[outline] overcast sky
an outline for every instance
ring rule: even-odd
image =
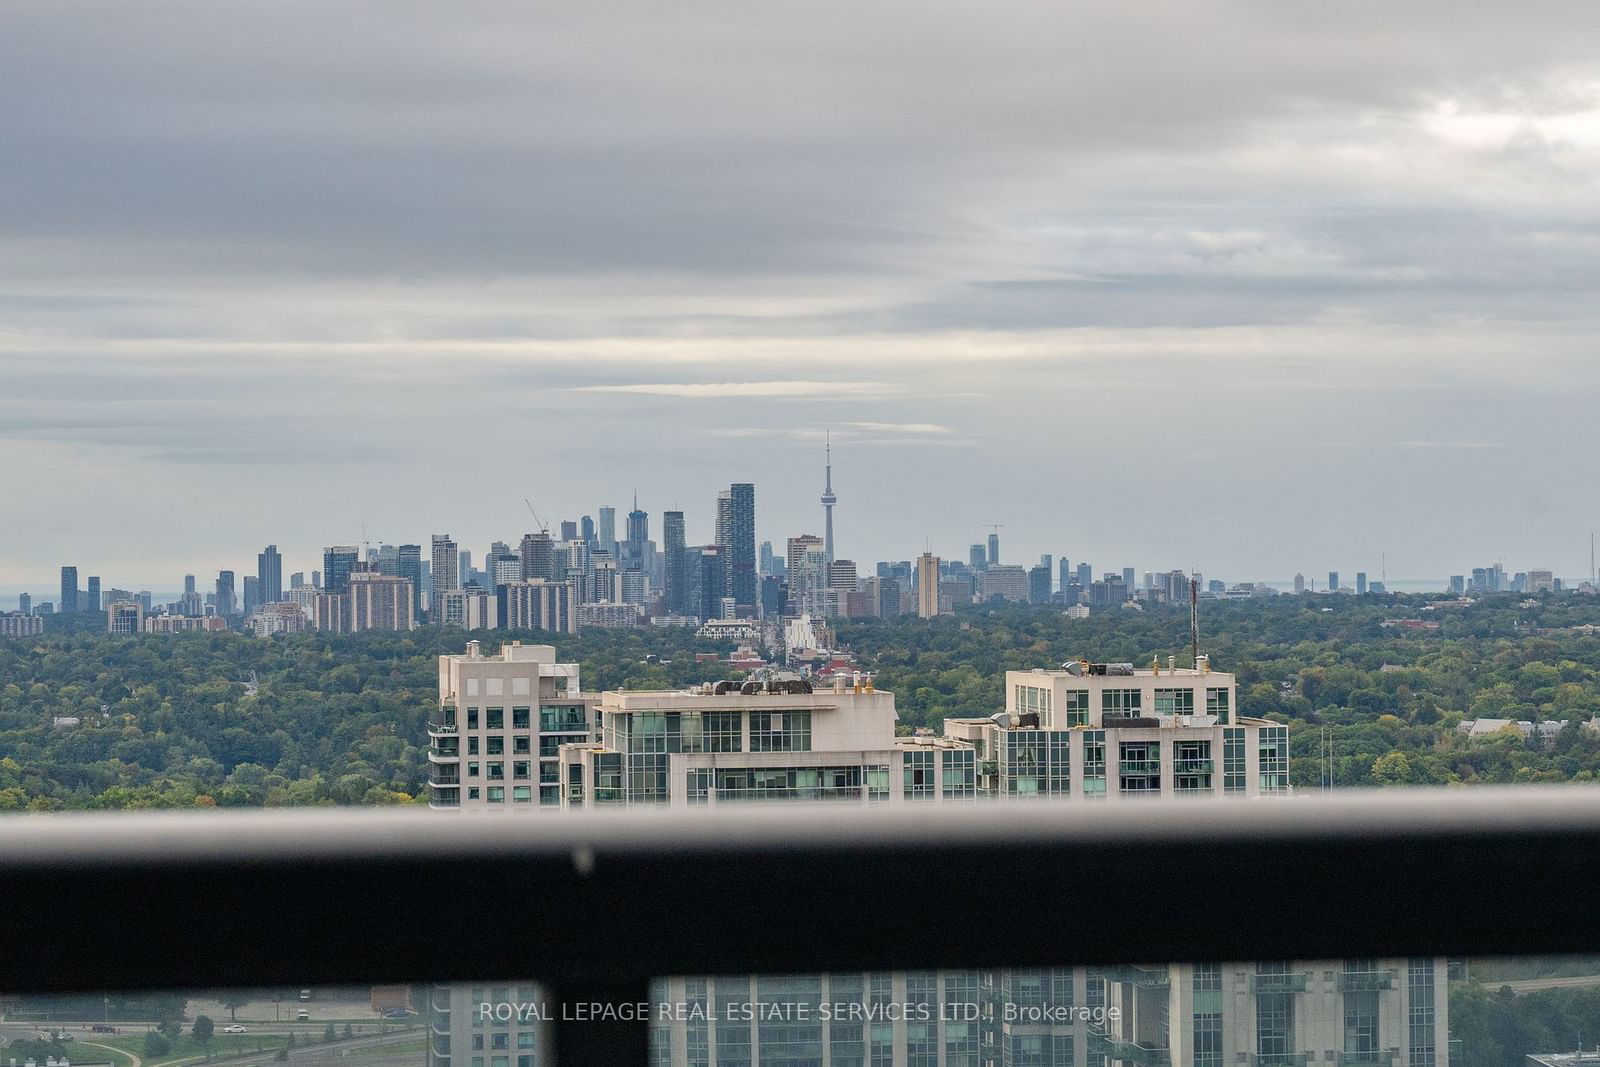
[[[474,4],[8,0],[0,15],[0,482],[0,586],[50,588],[63,562],[115,585],[173,589],[184,572],[251,571],[260,545],[276,541],[290,570],[319,567],[321,545],[360,539],[418,542],[447,531],[476,553],[529,529],[524,495],[552,522],[610,505],[686,511],[691,541],[710,539],[716,490],[737,479],[756,482],[759,539],[821,531],[822,435],[833,433],[839,552],[863,563],[933,550],[956,557],[999,522],[1007,562],[1063,554],[1103,569],[1195,567],[1232,580],[1344,571],[1430,579],[1493,561],[1587,575],[1600,393],[1600,11],[1588,0],[1561,5],[913,2]]]

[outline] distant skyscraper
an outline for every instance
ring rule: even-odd
[[[831,440],[825,444],[825,488],[821,497],[821,501],[825,514],[824,549],[826,562],[831,564],[835,557],[833,510],[837,502],[837,498],[831,486]]]
[[[1059,587],[1064,593],[1073,580],[1073,572],[1071,562],[1067,557],[1061,557],[1058,562],[1058,569]]]
[[[730,577],[729,595],[733,596],[739,611],[755,616],[758,598],[755,533],[755,492],[753,483],[733,483],[729,488],[730,508],[728,537]]]
[[[281,557],[275,545],[268,545],[258,556],[257,591],[262,603],[278,603],[283,600],[282,567]]]
[[[260,592],[261,584],[259,576],[245,575],[242,582],[243,589],[242,598],[242,614],[247,617],[253,615],[262,604]]]
[[[192,573],[184,576],[184,594],[194,594],[197,592],[196,581],[196,577]]]
[[[20,613],[26,616],[32,615],[32,599],[30,594],[26,593],[20,593],[18,600]]]
[[[792,597],[823,585],[826,574],[825,541],[815,535],[805,534],[787,539],[786,566]]]
[[[1047,562],[1042,562],[1028,571],[1028,601],[1037,604],[1049,603],[1051,593],[1051,567]]]
[[[526,580],[536,579],[553,580],[554,556],[554,543],[548,531],[541,531],[524,535],[520,545],[521,579]]]
[[[226,618],[236,614],[235,591],[235,576],[232,570],[221,570],[218,575],[215,585],[214,607],[216,615]]]
[[[626,537],[620,548],[619,566],[623,571],[648,572],[653,562],[653,547],[650,542],[648,528],[648,513],[639,509],[635,492],[633,506],[626,518]]]
[[[1368,591],[1368,581],[1366,572],[1357,572],[1355,578],[1355,587],[1357,595],[1365,595]]]
[[[685,548],[685,529],[683,511],[668,511],[663,513],[662,522],[664,561],[664,599],[667,612],[673,614],[689,614],[687,601],[687,582]]]
[[[609,552],[613,559],[617,558],[617,546],[615,534],[615,508],[611,506],[601,506],[598,510],[599,519],[597,534],[598,549]]]
[[[1092,570],[1092,564],[1085,562],[1081,562],[1077,565],[1075,575],[1078,583],[1086,592],[1093,583]]]
[[[563,541],[573,541],[578,540],[578,525],[576,521],[572,520],[562,520],[560,523],[560,539]]]
[[[924,553],[917,558],[916,571],[919,617],[930,618],[937,616],[940,612],[939,585],[939,558],[929,553]]]
[[[1306,582],[1304,575],[1297,572],[1294,578],[1294,593],[1301,594],[1305,592]]]
[[[975,571],[981,571],[987,567],[987,557],[985,546],[981,543],[970,545],[969,552],[969,567]]]
[[[856,565],[853,560],[835,560],[828,564],[828,587],[832,589],[853,592],[857,591],[858,578]]]
[[[354,546],[335,546],[325,547],[323,561],[323,587],[326,592],[332,594],[342,594],[348,590],[349,575],[360,560],[359,550]]]
[[[579,521],[579,538],[587,544],[592,553],[597,546],[597,537],[594,519],[588,515],[582,515]]]
[[[1335,571],[1330,571],[1328,575],[1328,584],[1327,591],[1331,593],[1336,593],[1339,589],[1339,572]]]
[[[771,541],[764,541],[760,543],[759,554],[759,571],[762,576],[777,574],[776,567],[777,559],[775,555]]]
[[[432,534],[430,549],[430,560],[433,588],[429,604],[430,618],[435,622],[439,622],[438,612],[443,594],[459,590],[461,586],[461,559],[456,542],[447,534]]]
[[[60,574],[60,594],[58,611],[63,614],[72,614],[78,611],[80,605],[78,583],[78,572],[76,566],[62,566]]]
[[[1122,571],[1122,577],[1125,588],[1131,598],[1135,585],[1136,573],[1134,567],[1125,567]]]
[[[99,576],[89,576],[87,580],[86,599],[82,606],[86,612],[99,612],[102,606],[101,601],[101,580]]]
[[[728,576],[727,551],[724,545],[708,545],[689,550],[689,557],[692,561],[698,551],[698,567],[695,609],[694,614],[703,620],[720,618],[722,601],[726,594]]]
[[[997,532],[988,535],[987,542],[987,565],[992,566],[999,564],[999,537]]]
[[[421,616],[421,594],[423,585],[421,547],[418,543],[398,546],[397,576],[412,582],[412,610],[413,620]]]

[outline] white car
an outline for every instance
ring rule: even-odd
[[[247,1028],[239,1024],[234,1024],[223,1028],[223,1033],[228,1034],[242,1034],[247,1032]]]

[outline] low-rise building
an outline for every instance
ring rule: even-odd
[[[41,635],[44,631],[44,618],[38,615],[27,614],[20,612],[9,612],[0,615],[0,637],[24,637]]]

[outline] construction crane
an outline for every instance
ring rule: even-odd
[[[539,515],[531,503],[530,499],[525,497],[524,502],[538,527],[540,532],[545,534],[549,534],[549,525]]]

